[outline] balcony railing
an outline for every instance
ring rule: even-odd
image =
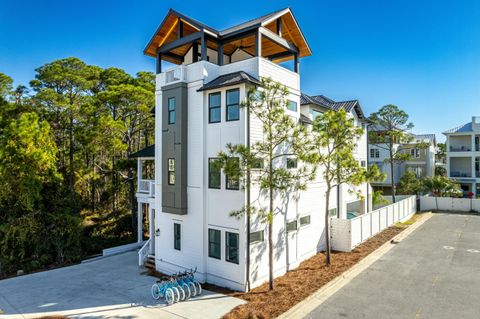
[[[453,152],[470,152],[472,150],[470,145],[460,145],[458,146],[450,146],[450,151]]]
[[[138,189],[138,193],[148,194],[149,196],[154,197],[155,197],[155,184],[154,180],[147,180],[143,179],[139,181]]]
[[[168,84],[184,80],[184,69],[183,65],[180,65],[180,66],[170,69],[165,72],[165,84]]]
[[[451,178],[452,177],[471,177],[471,173],[469,172],[452,171],[450,173]]]

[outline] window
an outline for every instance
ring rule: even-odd
[[[181,225],[177,223],[174,223],[174,249],[177,250],[181,250]]]
[[[322,112],[312,109],[310,111],[311,116],[312,114],[312,119],[315,120],[318,116],[322,115]]]
[[[216,123],[221,122],[221,94],[222,93],[218,92],[217,93],[213,93],[209,94],[209,123]]]
[[[311,222],[311,216],[309,215],[301,217],[300,218],[300,226],[305,226],[310,224]]]
[[[221,187],[221,173],[220,164],[217,158],[209,158],[208,165],[208,175],[209,173],[208,186],[209,188],[220,189]]]
[[[263,160],[259,158],[256,158],[252,160],[251,168],[254,169],[263,169],[264,167],[264,162]]]
[[[250,244],[252,244],[262,242],[264,241],[264,232],[262,229],[261,231],[251,232],[250,235]]]
[[[213,229],[209,229],[208,232],[209,247],[208,250],[209,257],[215,258],[217,259],[221,259],[221,231],[219,230]]]
[[[168,185],[175,185],[175,159],[171,158],[169,158],[168,161]]]
[[[235,233],[226,232],[226,256],[225,260],[228,262],[239,264],[239,235]]]
[[[366,161],[365,160],[361,160],[360,164],[362,168],[363,167],[366,167]]]
[[[337,217],[337,209],[335,208],[331,208],[333,209],[329,209],[328,212],[328,216],[331,217]]]
[[[225,175],[226,179],[226,189],[233,190],[239,190],[239,177],[237,176],[233,177],[228,174]],[[232,168],[238,169],[239,167],[239,159],[237,158],[231,158],[227,161],[230,162],[226,165],[232,166]]]
[[[292,220],[294,221],[287,222],[286,227],[287,232],[289,232],[296,231],[297,229],[297,220]]]
[[[287,169],[293,169],[297,168],[297,159],[293,158],[287,158],[286,163]]]
[[[287,109],[291,111],[297,112],[297,103],[294,101],[288,100],[287,105]]]
[[[370,151],[370,157],[373,158],[377,158],[381,157],[379,155],[379,149],[373,148],[371,148]]]
[[[176,98],[172,97],[168,99],[168,124],[174,124],[175,122],[175,103],[175,99]]]
[[[228,90],[226,93],[226,120],[228,121],[232,121],[239,120],[239,89],[234,89],[236,90]]]
[[[420,156],[419,151],[420,150],[416,148],[414,149],[410,149],[410,155],[415,158],[419,158]]]

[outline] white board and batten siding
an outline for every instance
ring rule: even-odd
[[[349,252],[361,243],[387,228],[398,222],[402,222],[411,218],[416,211],[416,196],[410,196],[399,201],[394,204],[389,205],[352,219],[342,219],[332,218],[330,221],[332,250]]]

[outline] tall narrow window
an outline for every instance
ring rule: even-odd
[[[175,122],[175,117],[176,113],[175,108],[176,110],[176,104],[175,99],[176,98],[172,97],[168,99],[168,124],[174,124]]]
[[[233,190],[239,190],[239,177],[228,174],[226,174],[226,189]],[[237,171],[239,168],[239,158],[231,158],[229,159],[228,160],[228,166],[233,170]]]
[[[226,232],[226,256],[225,260],[228,262],[239,264],[239,234],[235,233]]]
[[[209,123],[216,123],[221,122],[221,94],[222,93],[218,92],[217,93],[213,93],[209,94]]]
[[[175,185],[175,159],[171,158],[168,158],[168,185]]]
[[[208,186],[209,188],[220,189],[221,187],[221,170],[219,162],[217,158],[209,158],[208,163]]]
[[[297,103],[294,101],[288,100],[287,105],[287,109],[291,111],[296,112],[297,110]]]
[[[174,223],[174,249],[177,250],[181,250],[181,224],[178,223]]]
[[[212,229],[208,229],[209,246],[208,250],[209,256],[210,257],[218,259],[221,259],[221,232],[220,230]]]
[[[226,93],[226,120],[228,121],[232,121],[239,120],[239,89],[236,89],[232,90],[228,90]]]

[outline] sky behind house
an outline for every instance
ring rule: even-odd
[[[451,1],[413,0],[394,1],[376,0],[345,0],[291,1],[247,0],[235,2],[215,1],[92,0],[74,1],[47,0],[37,1],[0,0],[0,71],[14,78],[16,84],[27,84],[35,75],[34,69],[52,60],[74,56],[88,63],[105,67],[120,67],[133,74],[141,70],[154,71],[154,59],[143,55],[143,49],[169,9],[173,8],[216,29],[222,29],[285,7],[291,7],[313,51],[313,56],[302,59],[300,68],[302,90],[310,95],[323,94],[336,100],[359,99],[365,113],[370,114],[386,104],[395,104],[409,113],[411,120],[415,125],[414,133],[437,133],[437,138],[444,140],[441,132],[470,121],[472,115],[480,115],[480,0]]]

